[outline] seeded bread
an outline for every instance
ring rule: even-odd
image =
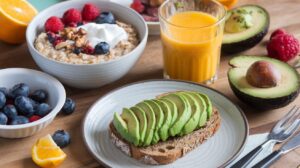
[[[171,138],[164,142],[160,142],[154,145],[146,147],[137,147],[127,142],[119,135],[112,122],[110,123],[109,128],[109,133],[111,141],[116,146],[123,152],[127,155],[146,164],[156,165],[169,164],[182,157],[190,151],[191,151],[211,137],[216,133],[220,126],[221,118],[216,108],[214,108],[211,118],[207,122],[205,126],[187,135],[181,137],[177,137]]]

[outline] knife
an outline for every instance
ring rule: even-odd
[[[272,163],[276,161],[283,155],[298,147],[300,147],[300,133],[297,134],[297,135],[292,138],[286,143],[278,150],[275,151],[262,160],[252,167],[253,168],[268,168]]]

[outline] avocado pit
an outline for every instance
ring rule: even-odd
[[[255,87],[264,88],[269,88],[277,86],[281,78],[281,75],[278,69],[271,63],[267,61],[256,61],[250,66],[246,74],[246,79],[248,82],[250,84]]]

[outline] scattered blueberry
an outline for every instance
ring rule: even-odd
[[[2,92],[0,92],[0,109],[2,109],[6,103],[6,98],[4,93]]]
[[[51,110],[50,106],[49,105],[45,103],[42,103],[40,104],[36,107],[35,112],[34,114],[39,116],[42,117],[46,116]]]
[[[44,90],[37,90],[33,92],[30,97],[32,97],[30,98],[40,103],[44,102],[46,101],[48,97],[48,93]]]
[[[8,89],[4,87],[0,87],[0,92],[2,92],[7,98],[9,94],[9,93]]]
[[[11,120],[10,125],[17,125],[29,123],[29,119],[27,117],[21,116],[17,116],[15,117]]]
[[[18,115],[17,110],[14,105],[6,105],[5,107],[4,105],[3,112],[10,120],[11,120]]]
[[[10,94],[11,94],[13,98],[15,98],[19,96],[23,96],[27,97],[29,94],[29,90],[30,92],[29,86],[23,83],[21,83],[16,85],[11,89]]]
[[[96,23],[101,24],[106,23],[111,24],[115,24],[115,20],[114,15],[110,12],[102,12],[95,20]]]
[[[8,121],[8,118],[4,113],[0,112],[0,125],[6,125]]]
[[[25,116],[30,117],[34,114],[34,106],[31,100],[27,97],[22,96],[18,96],[15,100],[15,105],[20,113],[21,114]]]
[[[62,112],[67,115],[71,114],[74,112],[76,105],[75,103],[71,98],[67,98],[64,105],[62,109]]]
[[[81,49],[79,48],[75,48],[73,51],[74,53],[78,55],[79,54],[81,53]]]
[[[69,145],[71,141],[69,133],[63,130],[57,130],[52,136],[53,139],[57,145],[61,148],[63,148]]]
[[[107,43],[105,42],[102,42],[98,43],[95,47],[95,54],[105,54],[109,53],[110,47],[111,46]]]

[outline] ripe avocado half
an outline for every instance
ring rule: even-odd
[[[225,25],[232,14],[232,13],[237,11],[239,9],[245,10],[251,14],[252,18],[253,25],[244,31],[233,33],[226,32],[224,28],[224,32],[222,44],[222,49],[221,49],[223,53],[233,54],[236,53],[246,50],[253,47],[260,42],[267,33],[269,28],[270,21],[268,12],[263,8],[259,6],[255,5],[245,5],[237,8],[231,9],[233,10],[228,11],[226,18]]]
[[[228,70],[228,77],[229,83],[232,89],[235,94],[239,99],[255,108],[262,109],[273,109],[282,107],[288,104],[294,100],[298,96],[299,92],[300,82],[300,78],[298,72],[292,67],[288,64],[272,58],[260,56],[237,56],[230,60],[229,64],[233,67]],[[246,74],[249,67],[256,61],[267,61],[271,63],[278,69],[281,74],[281,79],[277,85],[277,86],[269,88],[261,88],[255,87],[250,85],[246,79]]]

